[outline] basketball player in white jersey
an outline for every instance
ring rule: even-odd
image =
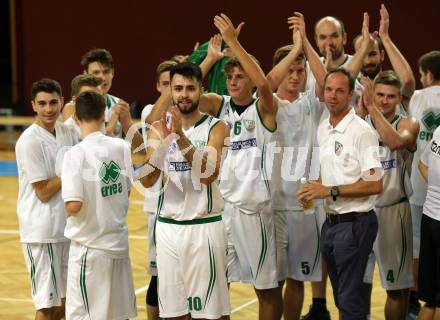
[[[60,319],[64,317],[64,303],[66,294],[67,267],[69,243],[63,234],[66,221],[63,203],[61,197],[61,181],[60,176],[63,148],[72,146],[77,143],[74,131],[70,128],[61,123],[57,122],[63,103],[61,88],[57,81],[49,79],[42,79],[33,83],[31,92],[33,109],[36,113],[35,123],[25,130],[16,143],[16,155],[19,177],[19,188],[17,208],[21,240],[27,268],[30,275],[33,301],[36,309],[35,320],[54,319]]]
[[[282,312],[282,301],[277,289],[276,259],[273,215],[269,211],[270,194],[268,190],[269,184],[262,166],[262,161],[267,161],[264,155],[272,133],[276,128],[276,114],[277,106],[267,79],[255,60],[242,48],[237,39],[237,30],[241,28],[241,24],[235,29],[229,19],[224,14],[216,18],[216,25],[235,57],[230,59],[225,65],[227,76],[227,85],[230,96],[221,96],[214,93],[209,93],[201,96],[199,106],[201,111],[225,120],[230,130],[231,144],[222,172],[221,192],[226,201],[224,219],[228,233],[228,277],[230,282],[242,280],[253,284],[259,301],[260,319],[280,319]],[[255,100],[253,96],[254,87],[257,88],[259,98]],[[213,50],[209,50],[206,59],[213,59]],[[166,110],[167,106],[162,103],[162,108],[154,111]],[[214,54],[218,59],[222,55]]]
[[[151,278],[146,295],[147,315],[148,320],[159,320],[159,313],[157,291],[157,276],[156,253],[156,249],[154,236],[154,232],[156,221],[157,204],[160,191],[160,183],[156,182],[152,187],[145,190],[145,197],[143,210],[147,213],[148,217],[148,272],[151,276]],[[156,90],[162,95],[155,104],[159,104],[163,103],[169,106],[171,105],[171,98],[169,97],[170,75],[170,69],[177,64],[175,61],[164,61],[157,66],[156,73],[157,79],[156,86]],[[151,112],[154,106],[153,104],[148,104],[143,109],[141,114],[142,132],[145,147],[148,145],[147,140],[147,134],[149,127],[153,121]]]
[[[421,176],[417,166],[423,151],[429,143],[432,138],[434,130],[440,125],[440,51],[432,51],[421,56],[418,63],[420,75],[420,81],[425,89],[416,90],[410,101],[409,108],[410,114],[418,120],[420,124],[420,131],[417,140],[417,150],[414,157],[411,179],[411,183],[414,191],[410,198],[411,210],[413,222],[414,267],[416,283],[415,288],[417,287],[418,262],[420,243],[420,227],[423,205],[426,197],[427,187],[426,183]],[[411,304],[416,304],[416,296]],[[416,309],[412,313],[416,313]]]
[[[102,79],[101,88],[106,101],[105,120],[105,125],[111,124],[111,126],[115,128],[111,131],[109,129],[108,135],[122,138],[124,134],[129,136],[129,139],[132,145],[132,149],[135,150],[143,143],[142,136],[134,129],[130,130],[133,126],[133,122],[130,113],[130,108],[128,103],[117,97],[109,94],[114,76],[114,67],[113,58],[110,52],[105,49],[93,49],[89,51],[82,57],[81,64],[84,74],[91,74],[101,79]],[[115,124],[114,113],[117,114],[118,120]]]
[[[67,152],[64,159],[62,171],[62,195],[68,216],[64,235],[71,240],[69,256],[66,309],[66,319],[128,319],[137,316],[136,303],[128,246],[128,231],[126,220],[129,203],[128,197],[133,178],[130,146],[126,141],[106,136],[100,131],[105,115],[105,101],[102,95],[88,90],[77,97],[75,115],[81,126],[82,141]]]
[[[272,173],[273,182],[272,205],[275,220],[277,251],[277,261],[278,281],[288,280],[284,296],[284,319],[299,319],[301,313],[304,296],[304,281],[316,281],[323,285],[322,279],[319,243],[319,232],[325,218],[325,214],[321,203],[316,202],[316,209],[314,213],[307,216],[292,195],[299,189],[301,177],[316,180],[319,176],[319,167],[315,169],[315,177],[311,171],[311,157],[317,128],[325,107],[319,102],[319,98],[322,94],[322,86],[326,71],[317,54],[306,37],[304,19],[301,13],[296,12],[289,20],[294,28],[293,37],[293,45],[285,46],[278,49],[274,56],[274,67],[267,76],[278,101],[277,130],[273,136],[274,140],[281,149],[275,155]],[[316,74],[316,89],[304,91],[307,77],[306,56],[312,71]],[[323,319],[322,313],[329,315],[324,302],[323,306],[319,310],[319,314],[314,314],[315,318]],[[306,57],[302,53],[303,46]]]
[[[390,320],[404,319],[408,309],[409,295],[409,290],[414,284],[412,265],[412,225],[409,198],[412,192],[410,185],[410,178],[413,155],[417,147],[416,142],[419,131],[419,124],[415,118],[401,116],[396,110],[402,99],[402,84],[395,71],[382,71],[376,77],[373,84],[370,79],[364,78],[363,99],[358,109],[359,113],[373,128],[379,140],[381,161],[384,172],[383,178],[383,192],[377,196],[375,208],[378,219],[378,234],[373,249],[373,254],[378,263],[383,288],[387,291],[387,299],[385,305],[385,319]],[[374,259],[368,267],[365,279],[367,283],[372,283],[374,270]]]
[[[170,120],[163,114],[160,122],[155,122],[148,132],[147,162],[141,174],[141,183],[146,187],[151,187],[159,178],[162,188],[162,192],[158,200],[158,215],[155,233],[156,239],[160,318],[177,319],[213,319],[228,318],[230,313],[229,297],[226,274],[227,267],[226,254],[226,232],[222,220],[223,202],[218,185],[217,179],[220,169],[224,144],[229,132],[225,123],[199,111],[199,100],[202,93],[202,77],[200,67],[191,63],[179,63],[170,69],[171,91],[174,106],[170,113]]]
[[[74,119],[74,112],[75,106],[74,104],[77,96],[81,93],[87,91],[93,91],[101,93],[100,87],[102,80],[92,75],[86,75],[82,74],[74,77],[71,82],[71,102],[65,105],[64,108],[69,107],[73,107],[73,112],[71,116],[64,121],[64,124],[68,125],[74,129],[78,136],[78,141],[82,140],[81,139],[81,133],[78,121]],[[112,116],[117,120],[117,115]],[[102,131],[104,132],[104,125],[103,123]]]

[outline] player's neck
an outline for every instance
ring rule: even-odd
[[[239,106],[243,106],[250,105],[253,101],[254,100],[251,94],[250,96],[246,97],[231,97],[232,102],[236,105]]]
[[[187,129],[195,125],[204,115],[198,109],[188,114],[181,114],[182,123],[182,127],[185,129]]]
[[[92,121],[88,122],[81,122],[79,123],[81,132],[81,138],[84,139],[89,135],[96,132],[100,132],[101,131],[102,123],[101,121]]]
[[[57,122],[50,123],[46,123],[42,121],[43,120],[37,118],[37,121],[36,119],[35,124],[41,127],[46,130],[52,134],[55,134],[55,123]]]

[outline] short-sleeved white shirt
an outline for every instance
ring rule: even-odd
[[[157,209],[158,200],[160,195],[160,184],[161,178],[159,178],[154,185],[149,188],[145,188],[145,193],[144,206],[143,208],[145,212],[152,213],[156,213]],[[145,124],[147,118],[151,112],[154,106],[153,104],[149,104],[144,107],[141,114],[142,132],[143,140],[145,148],[147,147],[147,139],[148,129]]]
[[[331,125],[328,118],[322,121],[318,129],[318,139],[321,167],[321,177],[323,186],[335,186],[352,184],[361,179],[363,173],[367,172],[371,169],[375,169],[381,177],[382,169],[378,149],[378,140],[368,123],[356,115],[354,109],[351,108],[349,112],[338,124],[334,129]],[[325,209],[329,213],[368,212],[374,208],[376,196],[371,196],[352,198],[348,198],[339,196],[336,201],[329,197],[325,199]]]
[[[128,194],[133,178],[133,171],[131,161],[131,149],[129,144],[121,139],[106,136],[99,132],[95,132],[86,136],[84,140],[67,152],[64,159],[62,171],[62,197],[64,202],[75,201],[82,202],[81,210],[74,216],[68,217],[65,232],[66,237],[88,247],[104,250],[114,253],[126,253],[128,249],[128,232],[126,222],[126,216],[129,204]]]
[[[440,220],[440,126],[434,132],[433,137],[430,143],[428,144],[423,153],[420,160],[428,167],[428,183],[427,194],[423,209],[423,213],[435,220]]]
[[[56,194],[46,203],[41,202],[38,197],[32,184],[38,182],[54,178],[61,168],[62,157],[67,149],[77,143],[76,136],[74,132],[68,127],[58,121],[55,125],[55,136],[37,124],[33,124],[23,132],[16,144],[16,156],[19,178],[19,189],[17,207],[21,242],[26,243],[49,243],[67,241],[63,234],[66,221],[66,217],[60,191]]]

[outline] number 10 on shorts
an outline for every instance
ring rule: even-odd
[[[201,297],[189,297],[188,299],[187,297],[188,307],[190,311],[196,310],[194,311],[198,311],[202,310],[202,302],[200,298]]]

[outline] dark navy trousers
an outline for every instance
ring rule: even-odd
[[[376,215],[374,211],[367,213],[356,213],[353,221],[345,222],[332,221],[327,217],[321,231],[321,249],[323,257],[327,265],[329,275],[332,286],[335,301],[343,320],[365,320],[369,312],[369,291],[363,281],[365,270],[378,230],[378,224]]]

